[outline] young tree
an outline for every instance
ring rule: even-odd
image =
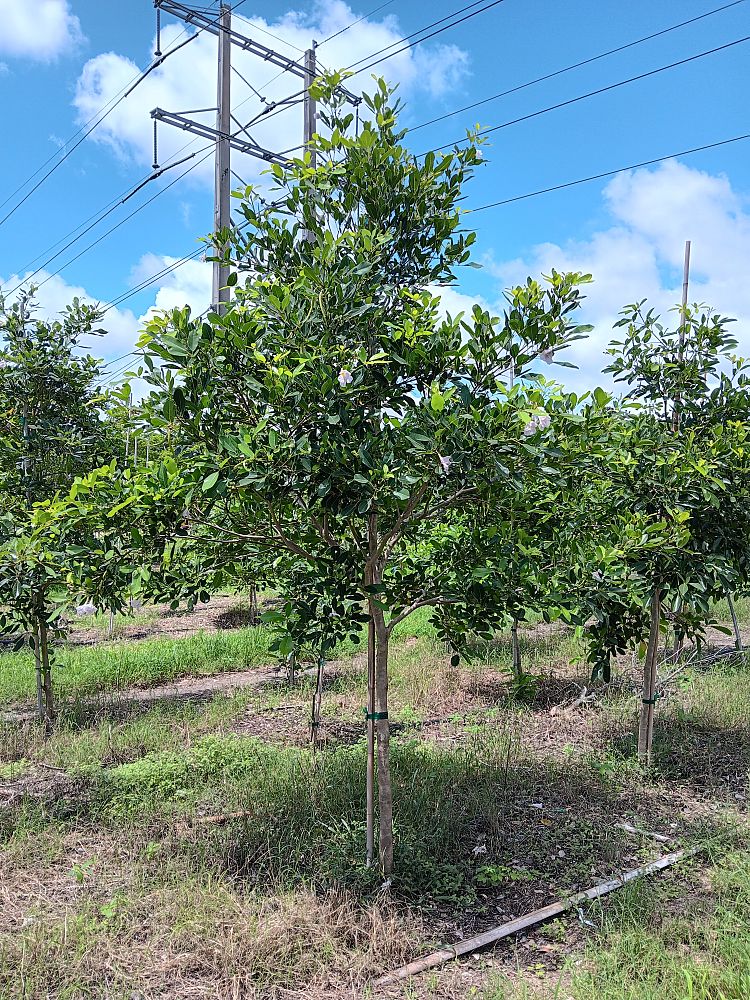
[[[100,388],[101,369],[98,361],[79,352],[84,338],[104,333],[97,326],[102,314],[75,299],[55,322],[36,318],[33,290],[28,290],[7,308],[0,299],[0,322],[4,339],[0,352],[0,594],[0,632],[18,637],[19,645],[28,640],[35,653],[39,719],[50,727],[54,713],[51,673],[51,641],[60,631],[59,618],[63,605],[57,592],[67,577],[56,545],[47,550],[32,523],[35,508],[62,492],[66,492],[77,475],[111,458],[119,446],[103,413],[107,402]]]
[[[403,146],[397,106],[383,83],[367,102],[372,117],[356,137],[333,95],[334,78],[317,88],[330,138],[317,137],[317,168],[307,158],[273,169],[281,192],[271,209],[246,190],[241,203],[246,228],[221,235],[220,250],[233,265],[234,301],[225,314],[194,321],[186,309],[153,319],[143,340],[154,420],[169,421],[182,448],[179,498],[187,531],[206,530],[218,544],[243,543],[248,554],[284,555],[312,582],[339,581],[343,595],[331,603],[334,613],[356,625],[365,602],[370,625],[369,734],[376,737],[381,865],[387,875],[393,866],[392,794],[389,769],[388,656],[394,625],[420,607],[476,606],[471,586],[477,527],[488,508],[495,517],[529,465],[543,463],[546,452],[546,392],[532,387],[531,365],[541,356],[545,361],[583,333],[573,317],[586,276],[552,274],[545,285],[532,281],[514,291],[503,321],[476,307],[469,318],[443,316],[434,286],[453,283],[457,267],[467,264],[474,235],[461,230],[458,204],[464,184],[480,160],[476,144],[419,160]],[[473,525],[453,573],[441,569],[434,550],[440,547],[441,521],[455,513],[464,513]],[[508,396],[504,377],[511,363],[523,385]],[[523,434],[534,418],[539,433]]]
[[[611,652],[623,651],[630,642],[647,640],[638,746],[641,759],[650,763],[657,687],[659,632],[670,619],[679,634],[700,640],[710,616],[711,600],[746,580],[750,558],[750,464],[747,453],[748,380],[746,363],[732,354],[736,343],[727,332],[728,319],[697,308],[683,312],[679,328],[668,330],[640,303],[627,307],[618,326],[625,328],[625,340],[611,344],[612,362],[607,370],[631,387],[624,406],[613,417],[599,451],[602,462],[598,501],[588,504],[587,518],[597,511],[596,587],[588,580],[580,589],[583,604],[596,618],[591,634],[595,667],[607,674]],[[592,533],[577,531],[579,540],[592,537]]]

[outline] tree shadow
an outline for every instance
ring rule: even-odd
[[[655,722],[652,761],[655,774],[662,779],[688,786],[700,795],[711,797],[746,796],[750,769],[750,726],[725,728],[692,718],[688,713],[679,716],[657,717]],[[625,733],[621,728],[604,735],[606,748],[618,757],[635,759],[637,752],[637,737],[634,727]]]

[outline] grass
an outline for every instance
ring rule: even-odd
[[[64,646],[57,650],[53,673],[53,681],[58,698],[65,701],[135,686],[146,687],[169,682],[185,676],[209,676],[225,672],[243,670],[272,664],[276,661],[269,649],[272,635],[266,626],[258,626],[208,633],[173,639],[157,638],[109,643],[88,647]],[[0,653],[0,705],[31,701],[35,697],[33,656],[27,651]],[[397,628],[394,639],[395,647],[409,638],[434,636],[427,609],[422,609]],[[332,651],[330,659],[351,656],[361,651],[363,646],[347,639]]]
[[[736,597],[734,600],[736,615],[740,626],[750,626],[750,597]],[[731,621],[730,611],[726,600],[722,600],[713,604],[712,613],[715,619],[723,623],[727,623]]]
[[[208,676],[227,671],[247,669],[274,662],[269,652],[270,632],[264,625],[232,631],[205,633],[178,639],[148,639],[138,642],[121,642],[91,647],[66,647],[58,650],[54,667],[53,680],[58,696],[63,699],[70,699],[133,686],[147,686],[171,681],[187,675]],[[33,657],[25,652],[0,655],[0,703],[28,701],[34,697],[34,680]]]
[[[377,869],[363,864],[365,746],[360,737],[364,671],[345,662],[359,648],[353,643],[335,652],[345,661],[323,697],[328,724],[349,720],[350,739],[317,751],[282,743],[235,735],[231,728],[262,710],[296,706],[266,719],[305,716],[311,683],[221,694],[203,701],[124,705],[108,695],[120,687],[271,662],[265,629],[246,629],[174,640],[146,640],[63,651],[57,673],[69,705],[48,741],[32,726],[0,726],[0,790],[24,787],[27,796],[0,803],[0,998],[216,998],[369,998],[367,982],[373,975],[598,880],[660,852],[660,845],[630,837],[615,826],[620,817],[691,843],[710,842],[711,852],[683,867],[634,885],[585,910],[586,930],[575,913],[481,957],[415,979],[393,998],[508,1000],[749,1000],[750,990],[750,856],[744,807],[750,763],[750,669],[719,664],[686,672],[658,704],[654,770],[644,774],[632,751],[637,702],[627,682],[592,707],[558,712],[586,671],[570,663],[581,651],[574,633],[551,629],[521,632],[525,666],[540,675],[536,695],[520,707],[508,698],[509,645],[505,637],[475,648],[473,660],[452,671],[425,611],[399,626],[391,661],[392,718],[414,727],[397,733],[392,742],[397,870],[387,892]],[[31,700],[29,659],[0,657],[0,700]],[[456,719],[440,730],[419,725],[433,716],[452,716]]]
[[[639,884],[615,899],[605,915],[599,942],[588,951],[586,971],[573,975],[572,996],[577,1000],[746,1000],[750,993],[750,851],[734,851],[716,858],[708,886],[695,885],[701,874],[696,866],[690,879]]]

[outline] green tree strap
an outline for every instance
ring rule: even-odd
[[[650,699],[642,698],[642,703],[647,705],[651,704],[655,704],[661,697],[661,693],[655,693]]]
[[[370,720],[371,719],[375,721],[386,720],[388,719],[388,712],[379,712],[369,713],[365,707],[364,712],[366,720]]]

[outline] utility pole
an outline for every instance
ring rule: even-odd
[[[216,132],[220,137],[216,143],[215,158],[214,232],[218,234],[228,229],[231,224],[230,196],[231,168],[230,158],[231,154],[230,137],[231,123],[230,96],[231,48],[231,7],[222,4],[220,10],[218,45],[218,64]],[[228,286],[229,266],[216,259],[213,263],[212,290],[212,304],[221,314],[229,301],[230,291]],[[221,254],[221,248],[217,248],[217,253]]]
[[[231,149],[273,164],[288,165],[290,161],[286,155],[265,148],[255,141],[249,130],[254,121],[260,123],[265,115],[302,103],[304,107],[304,138],[307,145],[316,131],[316,102],[309,96],[309,88],[316,75],[315,43],[305,54],[304,63],[279,53],[253,38],[241,33],[232,27],[231,7],[223,2],[218,14],[190,6],[180,0],[154,0],[157,17],[157,53],[160,49],[159,38],[162,14],[171,15],[200,31],[215,35],[218,41],[217,111],[215,127],[188,116],[199,112],[171,112],[158,107],[151,111],[155,129],[158,121],[174,126],[215,143],[215,191],[213,225],[214,233],[225,231],[231,226]],[[232,70],[241,75],[232,64],[232,46],[288,73],[302,81],[304,90],[277,101],[269,100],[256,92],[264,107],[244,125],[232,114],[230,104],[230,78]],[[215,260],[213,265],[212,306],[221,313],[231,297],[228,285],[229,267]],[[356,108],[362,99],[340,85],[335,90]],[[209,111],[213,108],[203,108],[198,111]],[[222,252],[217,246],[217,256]]]
[[[316,151],[310,148],[311,141],[317,130],[316,113],[316,100],[310,96],[310,88],[316,76],[316,49],[317,43],[313,40],[313,47],[305,52],[304,62],[305,72],[304,84],[305,88],[304,101],[304,132],[303,137],[305,147],[310,150],[311,164],[312,168],[316,167]]]
[[[685,246],[682,295],[682,309],[681,316],[682,324],[680,342],[681,347],[684,347],[685,332],[684,327],[686,317],[688,296],[691,244],[691,240],[686,240]]]

